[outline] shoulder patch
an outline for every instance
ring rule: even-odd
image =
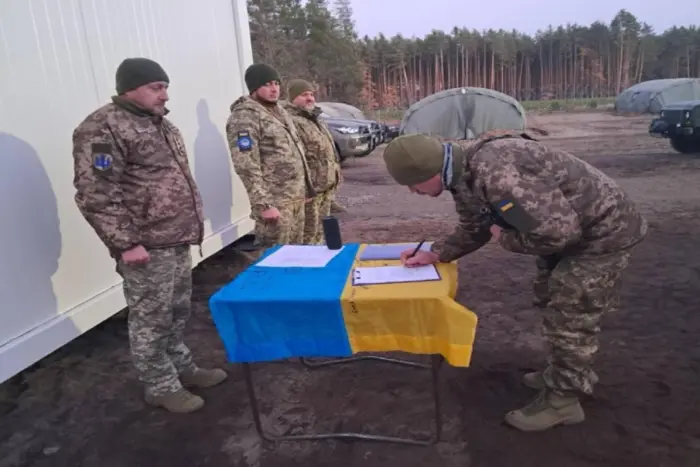
[[[496,204],[501,212],[505,212],[513,208],[514,206],[514,202],[508,199],[505,199],[500,201]]]
[[[107,144],[92,144],[92,164],[94,169],[100,172],[108,172],[112,169],[113,165],[113,160],[112,149],[111,145]]]
[[[493,204],[498,216],[511,226],[516,230],[522,233],[527,233],[533,230],[539,226],[539,222],[514,198],[505,198],[493,203]]]
[[[244,152],[252,150],[253,145],[253,141],[248,131],[239,131],[237,134],[237,146],[240,151]]]

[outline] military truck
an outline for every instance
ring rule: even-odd
[[[658,118],[655,118],[650,124],[648,132],[651,136],[663,138],[668,138],[673,149],[680,153],[687,154],[700,153],[700,100],[693,100],[668,104],[663,107]]]

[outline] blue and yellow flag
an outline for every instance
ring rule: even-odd
[[[476,315],[456,302],[457,272],[456,263],[441,263],[437,265],[442,280],[437,281],[353,286],[351,276],[353,267],[362,267],[400,264],[400,261],[361,261],[357,258],[364,245],[346,244],[341,252],[323,268],[251,266],[210,298],[210,310],[230,362],[251,362],[303,357],[347,357],[360,352],[400,351],[418,354],[442,354],[452,366],[466,366],[470,363],[477,321]],[[279,247],[268,249],[263,257],[275,252]]]

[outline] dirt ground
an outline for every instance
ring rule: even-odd
[[[128,467],[132,466],[379,467],[582,467],[586,466],[693,467],[700,465],[700,362],[698,296],[700,260],[697,236],[700,231],[700,158],[675,154],[666,142],[646,136],[647,117],[618,117],[601,113],[537,115],[532,123],[551,132],[546,140],[587,160],[617,179],[639,204],[651,226],[647,239],[638,247],[624,283],[621,312],[605,319],[597,368],[601,379],[593,399],[585,401],[586,423],[535,434],[520,433],[502,424],[504,413],[527,402],[535,393],[519,384],[522,374],[543,364],[538,313],[530,306],[534,261],[529,257],[510,254],[492,243],[460,261],[459,301],[477,313],[480,320],[471,368],[444,367],[441,376],[445,418],[443,443],[427,448],[353,442],[285,443],[275,447],[260,443],[253,426],[240,366],[226,364],[223,348],[206,309],[207,298],[235,275],[241,263],[238,253],[226,250],[196,270],[195,312],[186,337],[202,364],[226,366],[231,377],[224,385],[201,392],[208,403],[201,412],[180,416],[149,408],[143,402],[128,355],[124,322],[112,319],[83,336],[0,389],[4,412],[0,424],[0,466]],[[262,364],[254,368],[266,421],[288,432],[310,429],[347,429],[422,434],[431,429],[430,380],[428,372],[373,362],[310,371],[292,361]],[[392,184],[381,168],[381,148],[368,157],[347,162],[341,200],[350,210],[341,216],[344,241],[414,241],[424,236],[435,238],[451,231],[456,216],[449,196],[426,200]]]

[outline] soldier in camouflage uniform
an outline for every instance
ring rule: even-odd
[[[245,71],[245,79],[250,95],[242,96],[231,105],[231,113],[226,124],[226,131],[234,168],[241,179],[251,202],[251,217],[255,222],[255,244],[263,249],[280,244],[303,244],[303,236],[305,203],[316,194],[310,179],[303,146],[291,117],[278,102],[280,90],[280,77],[276,70],[266,64],[253,64]]]
[[[487,133],[474,140],[442,143],[435,138],[422,135],[404,135],[392,141],[384,151],[384,160],[388,170],[396,181],[418,194],[438,196],[445,188],[452,193],[459,216],[459,224],[452,234],[434,243],[429,251],[421,252],[410,258],[410,251],[401,254],[405,265],[410,266],[452,261],[477,250],[494,237],[508,251],[536,256],[537,276],[534,286],[535,304],[543,309],[543,334],[549,348],[548,366],[542,371],[525,374],[524,384],[541,392],[529,405],[506,414],[506,423],[524,431],[543,430],[561,424],[572,424],[585,420],[579,401],[579,395],[592,393],[597,377],[591,367],[598,345],[601,316],[618,308],[620,277],[628,265],[632,248],[644,239],[648,226],[633,203],[613,180],[589,164],[563,151],[548,148],[527,134],[499,130]]]
[[[332,135],[324,122],[319,119],[321,109],[316,106],[313,86],[305,80],[291,80],[288,87],[288,96],[289,102],[286,107],[296,125],[297,131],[304,145],[311,181],[316,191],[316,196],[305,206],[305,219],[303,243],[308,244],[323,244],[323,238],[322,219],[331,214],[331,203],[337,190],[340,180],[340,169],[335,152],[335,145]]]
[[[145,398],[148,403],[175,412],[190,412],[203,407],[203,400],[183,387],[208,387],[221,383],[228,375],[221,369],[208,370],[197,367],[182,335],[190,315],[192,280],[190,245],[202,245],[203,223],[201,198],[189,168],[184,142],[180,132],[165,116],[169,78],[159,64],[143,57],[123,60],[116,72],[116,96],[107,104],[88,115],[73,132],[73,145],[75,200],[79,209],[116,261],[116,269],[123,279],[124,294],[129,307],[128,324],[131,355],[140,380],[145,386]]]

